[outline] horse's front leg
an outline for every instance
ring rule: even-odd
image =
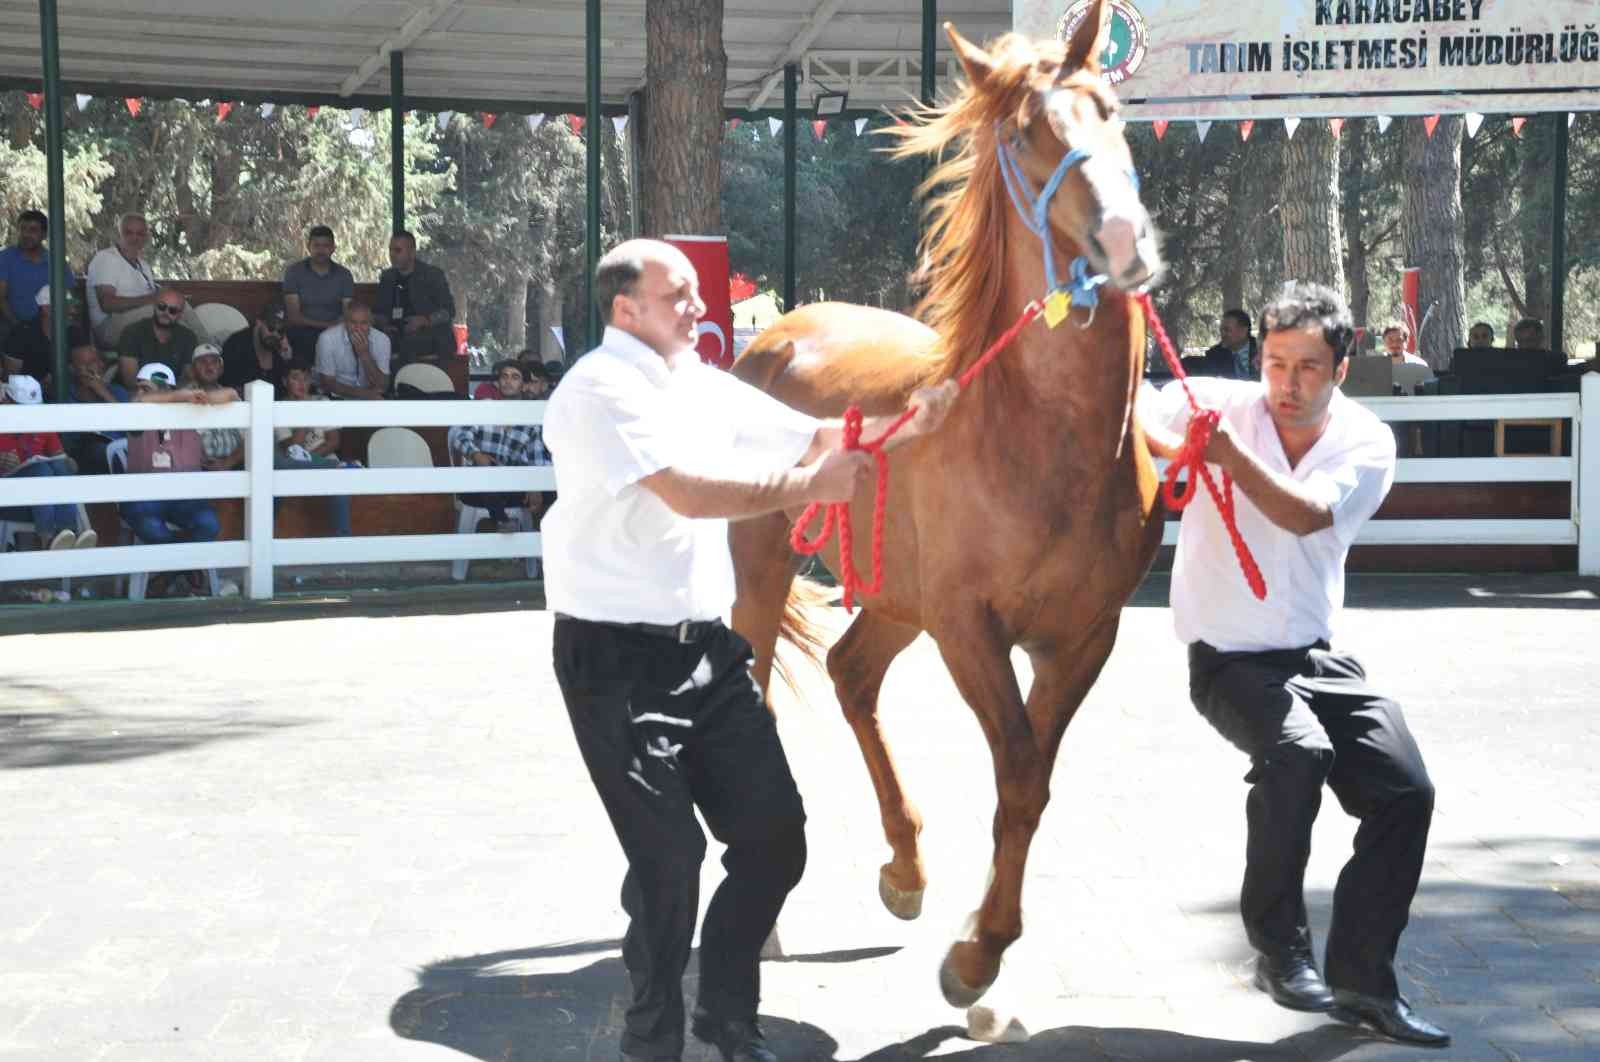
[[[998,800],[994,822],[994,850],[990,883],[967,938],[953,943],[940,968],[940,985],[946,999],[952,1006],[967,1007],[981,998],[997,977],[1003,953],[1021,934],[1021,888],[1029,847],[1048,797],[1049,762],[1040,752],[1019,690],[1009,656],[1010,645],[992,614],[982,613],[936,632],[942,655],[960,693],[977,716],[991,748]]]

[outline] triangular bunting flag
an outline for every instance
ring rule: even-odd
[[[560,349],[564,352],[565,348],[564,343],[564,330],[563,326],[550,326],[550,329],[553,334]]]
[[[1527,121],[1526,117],[1516,116],[1511,119],[1511,127],[1514,135],[1520,138],[1523,127]]]
[[[1576,118],[1576,113],[1570,111],[1567,116],[1567,123],[1569,130],[1573,125]]]
[[[320,106],[313,105],[306,108],[308,118],[315,119],[320,110]]]
[[[1380,135],[1386,132],[1392,123],[1393,119],[1390,115],[1379,115],[1377,118],[1377,127]]]
[[[1468,138],[1475,137],[1484,120],[1484,114],[1473,112],[1468,112],[1465,116],[1465,127]]]
[[[532,114],[527,116],[527,124],[530,132],[536,132],[543,123],[546,116],[542,113]]]
[[[350,122],[357,125],[363,121],[367,113],[364,108],[352,108],[349,113]]]
[[[1152,127],[1155,135],[1158,141],[1162,141],[1169,127],[1169,120],[1163,119],[1157,119],[1152,122]]]
[[[263,119],[270,119],[275,111],[275,104],[270,102],[260,104],[259,113]]]
[[[628,115],[621,115],[617,116],[613,116],[612,121],[616,133],[620,137],[624,135],[628,122]]]
[[[1290,117],[1284,119],[1286,137],[1292,140],[1300,125],[1302,120],[1298,117]]]
[[[1341,135],[1346,119],[1342,118],[1329,118],[1329,123],[1330,129],[1337,140]]]
[[[447,128],[454,115],[454,111],[447,111],[437,112],[435,121],[437,130],[441,132]]]
[[[84,111],[92,100],[93,96],[86,94],[77,94],[76,99],[77,107],[80,112]]]
[[[485,129],[492,129],[498,116],[496,114],[484,112],[480,116]]]
[[[860,136],[868,123],[868,119],[863,117],[857,117],[854,122],[855,135]]]
[[[41,109],[44,101],[44,95],[41,93],[27,93],[27,100],[31,107],[36,110]]]
[[[776,137],[783,127],[783,120],[776,118],[769,118],[768,127],[772,136]]]
[[[217,106],[217,122],[224,121],[234,108],[234,104],[230,102],[220,102]]]
[[[1254,127],[1254,120],[1243,120],[1239,125],[1239,133],[1242,142],[1248,142]]]
[[[586,117],[575,114],[570,114],[567,116],[569,128],[575,136],[582,136],[586,121]]]
[[[1440,119],[1439,115],[1435,114],[1424,117],[1423,122],[1426,137],[1431,140]]]
[[[742,119],[735,117],[728,119],[729,131],[737,130],[742,123]]]
[[[141,99],[134,97],[125,98],[125,105],[131,116],[137,118],[142,108],[142,103]]]
[[[1212,126],[1212,122],[1208,120],[1206,121],[1197,121],[1195,124],[1197,134],[1201,143],[1204,143]]]
[[[815,140],[822,141],[826,133],[827,123],[826,119],[816,119],[811,122],[811,125]]]

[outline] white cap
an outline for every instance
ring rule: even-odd
[[[50,306],[52,301],[50,284],[46,284],[39,289],[35,296],[36,305],[43,307]]]
[[[219,347],[211,343],[201,343],[196,346],[192,354],[192,360],[198,360],[199,358],[207,356],[222,357],[221,351]]]
[[[12,374],[5,384],[5,393],[10,400],[17,404],[40,404],[43,400],[41,384],[34,377],[23,374]]]
[[[169,387],[176,387],[176,377],[172,369],[163,363],[148,363],[140,368],[137,374],[137,379],[141,381],[152,381],[162,383]]]

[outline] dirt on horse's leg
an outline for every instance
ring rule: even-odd
[[[915,627],[899,624],[863,609],[828,654],[827,665],[841,708],[857,739],[878,799],[885,837],[894,855],[880,870],[879,893],[885,907],[898,918],[913,919],[920,915],[926,880],[918,839],[922,826],[920,815],[905,793],[882,732],[877,710],[880,687],[890,663],[919,633]]]
[[[729,544],[736,572],[737,597],[732,616],[732,627],[751,644],[755,656],[752,674],[759,686],[770,694],[769,684],[780,626],[787,597],[795,572],[793,557],[788,541],[789,522],[781,512],[762,517],[730,523]]]

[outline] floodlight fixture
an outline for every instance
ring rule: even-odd
[[[823,118],[841,115],[845,111],[848,101],[848,92],[841,92],[828,91],[817,93],[814,97],[814,113],[816,117]]]

